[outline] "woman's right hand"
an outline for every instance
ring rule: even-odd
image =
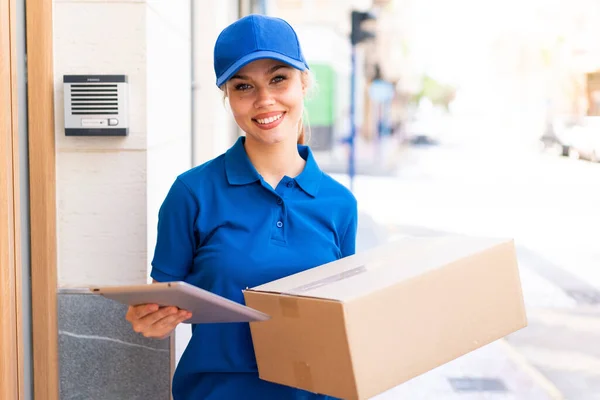
[[[192,314],[185,310],[181,310],[174,306],[164,307],[160,307],[156,304],[144,304],[136,306],[129,306],[126,316],[126,320],[130,322],[135,332],[139,333],[148,338],[152,338],[163,339],[169,336],[174,330],[178,324],[191,318]]]

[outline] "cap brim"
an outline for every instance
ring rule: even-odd
[[[225,83],[238,71],[246,65],[254,61],[261,59],[272,59],[283,62],[301,71],[308,69],[308,67],[304,62],[296,60],[276,52],[268,51],[257,51],[243,57],[231,66],[217,78],[216,86],[220,87]]]

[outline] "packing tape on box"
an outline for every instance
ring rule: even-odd
[[[321,287],[358,275],[367,271],[366,265],[363,265],[358,267],[333,275],[299,286],[290,290],[284,293],[294,295],[299,294]]]
[[[312,375],[310,367],[306,362],[301,361],[297,361],[293,363],[294,375],[297,385],[302,388],[311,392],[314,392]]]

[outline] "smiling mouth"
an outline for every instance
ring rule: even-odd
[[[252,119],[256,122],[261,125],[267,125],[279,120],[283,117],[284,113],[280,113],[280,114],[266,118],[256,119]]]

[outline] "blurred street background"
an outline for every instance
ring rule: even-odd
[[[312,131],[311,145],[323,169],[352,188],[360,204],[359,250],[405,235],[433,235],[449,233],[511,237],[516,240],[529,327],[376,397],[380,399],[600,399],[600,248],[598,244],[600,221],[600,19],[599,0],[539,0],[492,2],[464,0],[402,0],[359,2],[277,0],[270,3],[272,12],[290,21],[298,31],[320,88],[306,106]],[[342,34],[344,25],[349,29],[353,50],[348,51],[348,35]]]
[[[598,210],[600,165],[538,152],[534,149],[520,151],[497,143],[484,144],[476,139],[465,141],[462,132],[455,136],[450,131],[440,145],[428,147],[408,147],[402,150],[396,170],[388,176],[358,176],[354,190],[360,205],[359,251],[402,235],[434,235],[452,233],[513,237],[517,243],[520,271],[529,321],[528,327],[502,340],[415,379],[379,397],[383,399],[478,399],[482,398],[523,399],[600,399],[600,253],[594,228],[600,223]],[[333,175],[348,184],[347,175]]]

